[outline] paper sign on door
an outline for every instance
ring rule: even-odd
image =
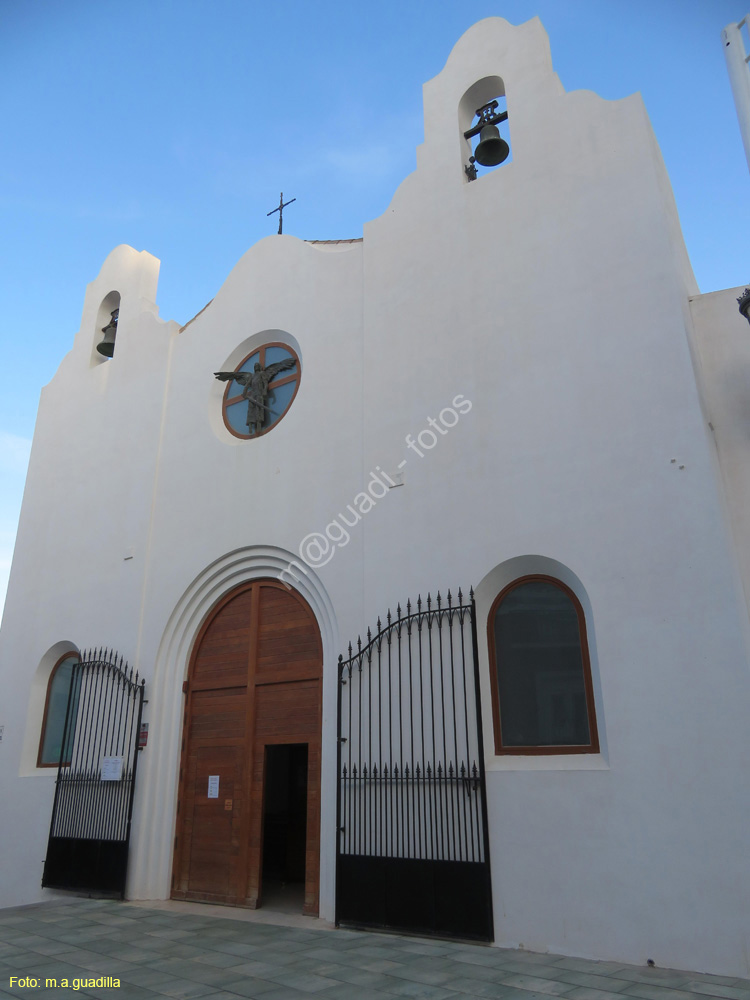
[[[119,781],[122,776],[122,770],[123,758],[116,756],[104,756],[101,762],[101,781]]]
[[[218,798],[219,792],[219,775],[208,776],[208,798]]]

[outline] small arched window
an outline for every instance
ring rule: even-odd
[[[72,744],[73,728],[71,723],[65,741],[66,745],[64,753],[62,747],[66,715],[73,676],[73,667],[79,660],[78,654],[69,652],[63,655],[54,666],[49,678],[37,764],[38,767],[58,767],[62,753],[63,764],[69,763]],[[71,708],[71,719],[75,719],[77,714],[78,690],[73,692]]]
[[[570,589],[558,580],[544,576],[528,576],[513,582],[500,593],[492,607],[488,621],[495,744],[497,754],[598,753],[599,746],[584,614],[579,601]]]

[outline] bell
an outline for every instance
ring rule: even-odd
[[[500,136],[498,128],[494,125],[487,125],[482,128],[479,141],[474,152],[475,159],[483,166],[495,166],[505,161],[509,154],[509,146]]]
[[[108,325],[101,329],[105,336],[101,342],[97,345],[97,351],[104,356],[108,358],[112,358],[114,353],[117,324],[119,309],[112,312],[110,321]]]

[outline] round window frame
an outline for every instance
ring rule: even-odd
[[[230,423],[227,416],[228,405],[238,405],[240,401],[245,402],[241,396],[237,396],[229,403],[229,392],[233,384],[233,380],[227,382],[222,399],[222,419],[225,427],[233,437],[243,440],[254,440],[274,430],[283,420],[291,408],[298,392],[301,379],[301,362],[296,350],[290,344],[279,341],[262,343],[250,350],[233,370],[236,375],[255,354],[259,355],[259,363],[265,366],[265,352],[268,348],[277,347],[281,348],[294,358],[297,366],[297,372],[289,375],[281,374],[268,385],[270,389],[296,381],[295,389],[285,409],[275,421],[266,428],[257,433],[251,434],[241,434]]]

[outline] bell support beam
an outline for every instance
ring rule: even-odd
[[[488,125],[494,125],[508,120],[508,112],[506,111],[496,114],[491,113],[497,106],[497,101],[494,101],[477,110],[476,114],[480,119],[478,124],[464,133],[464,138],[469,139],[479,134],[484,127]]]

